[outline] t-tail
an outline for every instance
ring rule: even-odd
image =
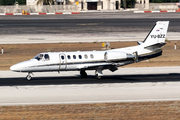
[[[155,49],[160,48],[166,44],[165,41],[166,37],[169,24],[169,21],[157,21],[156,23],[145,39],[142,43],[138,43],[141,44],[143,44],[144,48],[147,49]]]

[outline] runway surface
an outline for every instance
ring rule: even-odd
[[[63,16],[10,16],[4,17],[0,16],[0,44],[27,43],[50,43],[73,42],[104,42],[109,41],[107,42],[122,41],[143,41],[146,37],[149,32],[154,25],[156,21],[170,21],[167,37],[168,40],[179,40],[180,36],[180,20],[178,13],[164,14],[163,13],[147,14],[121,13],[106,13],[104,14],[90,13],[88,14],[83,14],[75,16],[71,16],[67,15]]]
[[[94,71],[87,71],[89,77],[85,79],[80,78],[79,72],[62,72],[61,74],[55,73],[35,73],[33,77],[32,81],[26,81],[25,78],[26,74],[18,73],[12,73],[9,71],[0,71],[0,105],[19,105],[42,104],[65,104],[90,103],[113,102],[121,102],[144,101],[157,101],[176,100],[180,100],[180,67],[150,67],[146,68],[120,68],[117,72],[103,71],[104,75],[103,79],[99,80],[95,79],[94,75]]]
[[[20,19],[14,20],[0,20],[0,30],[3,29],[0,33],[2,35],[24,34],[67,34],[88,33],[92,33],[111,32],[143,32],[144,30],[148,30],[153,27],[154,23],[158,21],[162,21],[162,19],[160,18],[150,18],[152,19],[147,18],[143,18],[125,19],[116,19],[110,18],[108,19],[50,19],[52,20],[47,19],[27,20],[18,20]],[[180,18],[164,18],[163,21],[170,21],[169,32],[179,32],[180,28],[179,29],[180,24],[179,22]],[[8,29],[8,31],[4,30]]]

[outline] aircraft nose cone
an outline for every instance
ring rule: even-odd
[[[18,72],[27,72],[28,70],[28,65],[32,63],[31,61],[23,61],[25,62],[21,62],[11,66],[10,69],[11,71]]]
[[[18,71],[18,66],[16,65],[14,65],[10,67],[10,70],[13,71]]]

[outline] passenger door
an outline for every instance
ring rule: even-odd
[[[67,66],[67,59],[65,54],[60,54],[59,56],[60,60],[59,69],[62,70],[66,70]]]

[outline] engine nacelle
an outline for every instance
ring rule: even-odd
[[[123,60],[127,59],[127,54],[124,52],[110,51],[108,51],[104,53],[104,57],[105,61],[112,61]]]

